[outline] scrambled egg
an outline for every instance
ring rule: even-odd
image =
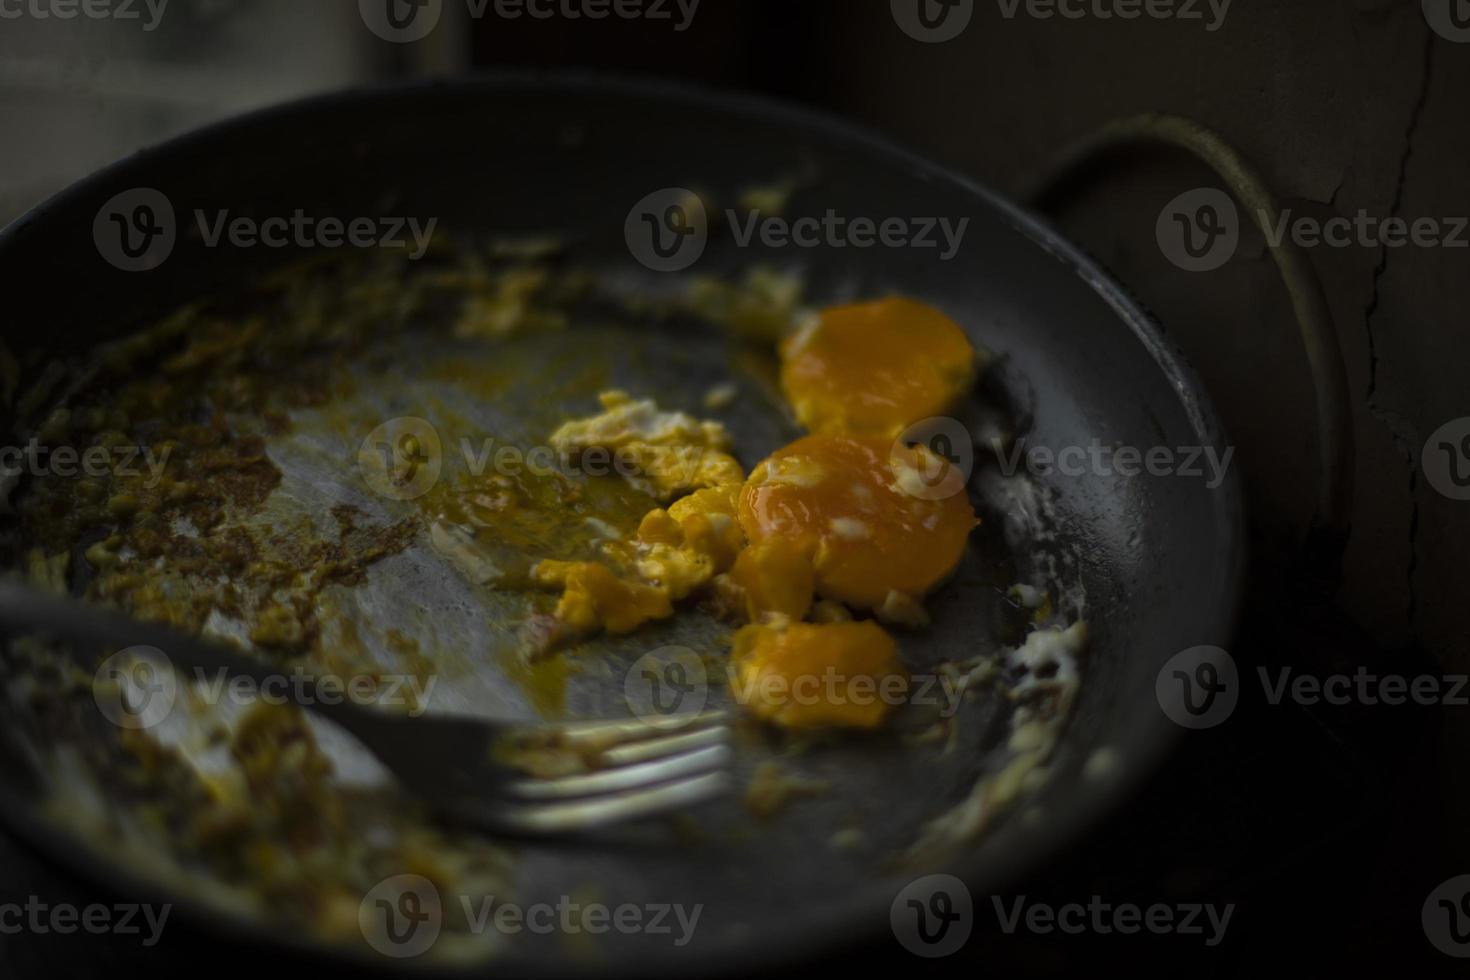
[[[736,554],[744,545],[744,538],[736,519],[739,487],[743,482],[743,476],[740,481],[696,492],[672,505],[668,512],[671,518],[678,523],[690,545],[710,557],[723,567],[728,567],[735,559]]]
[[[613,390],[601,395],[602,414],[562,425],[550,441],[562,453],[610,452],[618,474],[665,505],[644,515],[634,536],[605,542],[605,562],[544,561],[534,570],[537,583],[562,590],[555,618],[577,633],[630,631],[645,622],[674,615],[674,603],[711,588],[731,613],[750,622],[733,639],[736,698],[758,718],[785,727],[877,727],[902,695],[908,680],[892,637],[872,619],[854,621],[852,609],[892,624],[915,627],[928,623],[922,600],[957,567],[977,520],[963,487],[935,495],[930,475],[946,466],[926,448],[893,441],[910,424],[949,409],[972,384],[977,356],[960,328],[937,310],[909,300],[891,299],[827,310],[781,345],[782,384],[800,420],[815,433],[773,453],[745,479],[724,428]]]
[[[729,453],[729,437],[722,426],[680,413],[662,412],[652,400],[635,401],[619,390],[599,396],[605,411],[596,417],[565,423],[552,437],[553,448],[580,454],[595,448],[617,452],[616,472],[661,500],[679,499],[645,514],[633,539],[609,539],[602,548],[607,562],[540,561],[532,574],[537,584],[562,590],[554,617],[575,633],[627,633],[646,622],[673,616],[673,603],[686,598],[732,566],[745,541],[736,517],[737,497],[745,471]]]
[[[969,390],[974,381],[977,355],[962,329],[939,310],[912,300],[895,298],[831,308],[819,313],[781,345],[781,384],[800,422],[811,432],[895,436],[917,421],[944,414]]]
[[[811,561],[817,595],[863,609],[902,608],[926,594],[950,574],[962,556],[977,518],[964,493],[933,501],[902,490],[911,471],[929,466],[927,448],[895,446],[886,438],[816,435],[795,442],[756,467],[740,495],[740,526],[755,545],[778,539],[790,543],[798,559]]]
[[[673,616],[673,609],[669,593],[663,589],[617,576],[605,565],[595,562],[567,562],[549,560],[538,563],[534,572],[536,582],[563,590],[556,611],[556,618],[578,633],[591,633],[600,629],[615,634],[626,634],[646,622]]]
[[[550,438],[551,447],[576,459],[596,450],[603,451],[611,468],[660,501],[668,502],[696,489],[741,483],[745,473],[730,453],[731,445],[728,433],[720,423],[697,420],[685,413],[660,411],[652,400],[635,401],[625,392],[614,390],[599,395],[604,412],[594,417],[565,423]]]

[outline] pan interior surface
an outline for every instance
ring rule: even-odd
[[[60,296],[21,293],[21,319],[44,314],[62,327],[46,343],[12,338],[19,363],[81,365],[94,345],[122,337],[203,296],[239,291],[293,257],[248,250],[227,256],[184,234],[161,267],[136,275],[108,268],[80,229],[115,192],[145,182],[166,194],[180,216],[226,202],[238,213],[433,216],[463,239],[558,237],[567,262],[628,303],[578,305],[567,326],[488,340],[408,329],[376,333],[301,377],[328,397],[290,397],[275,415],[237,418],[280,474],[249,518],[278,539],[303,526],[346,535],[407,529],[353,574],[314,593],[322,644],[386,666],[424,657],[436,678],[426,708],[509,719],[622,716],[630,710],[626,677],[639,659],[683,647],[718,661],[730,627],[697,608],[628,636],[586,641],[547,663],[527,664],[518,627],[536,613],[532,599],[474,584],[433,546],[419,505],[374,493],[355,462],[374,429],[390,419],[422,418],[441,439],[446,485],[495,448],[537,446],[560,421],[592,413],[598,390],[617,389],[727,424],[745,469],[798,434],[742,339],[696,315],[656,315],[647,305],[686,295],[696,277],[735,284],[758,265],[800,281],[812,306],[902,292],[944,309],[999,358],[972,413],[1002,405],[1020,436],[1037,445],[1219,446],[1221,438],[1191,381],[1118,291],[1009,209],[893,150],[800,115],[643,89],[506,80],[360,94],[286,108],[201,133],[102,174],[10,229],[0,250],[36,283],[55,262],[94,274],[99,288]],[[1159,666],[1179,650],[1228,638],[1238,560],[1235,483],[1124,479],[1116,475],[1008,477],[995,460],[981,460],[971,489],[984,522],[958,572],[931,598],[932,627],[900,638],[912,671],[1003,655],[1024,637],[1028,615],[1005,594],[1018,581],[1053,585],[1062,612],[1093,627],[1081,696],[1047,779],[978,838],[915,860],[912,845],[1012,760],[1009,699],[1003,686],[969,691],[937,745],[916,725],[899,736],[788,740],[749,725],[739,731],[736,795],[671,823],[570,846],[433,842],[472,868],[465,895],[445,894],[446,918],[465,919],[488,894],[507,895],[522,906],[595,903],[702,910],[684,945],[667,932],[613,930],[579,943],[523,931],[494,952],[523,964],[698,963],[698,957],[813,944],[856,922],[882,922],[892,895],[926,868],[956,868],[981,887],[995,886],[1048,851],[1146,766],[1169,732],[1152,694]],[[689,186],[719,207],[758,185],[791,184],[790,215],[895,217],[965,229],[959,249],[791,249],[739,243],[727,226],[717,228],[696,268],[656,273],[635,262],[624,236],[629,209],[651,192]],[[322,751],[365,812],[393,793],[360,749],[317,728]],[[772,766],[802,790],[766,817],[754,814],[747,788]],[[1103,748],[1116,760],[1111,776],[1084,780],[1080,771]],[[737,394],[725,410],[704,407],[710,389],[733,382]],[[709,707],[730,704],[719,674],[705,687]],[[361,888],[414,868],[373,866]],[[237,177],[242,153],[253,163],[246,186]],[[339,162],[329,182],[320,161]]]

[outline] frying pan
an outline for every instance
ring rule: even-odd
[[[714,235],[695,272],[732,278],[759,261],[802,272],[813,304],[900,292],[940,306],[998,358],[986,381],[986,397],[1006,406],[1031,446],[1207,447],[1223,454],[1227,440],[1194,374],[1125,290],[1042,221],[987,190],[838,120],[757,99],[603,77],[501,74],[471,79],[359,90],[296,102],[207,127],[122,161],[74,186],[12,224],[0,238],[11,312],[4,340],[27,375],[50,363],[79,364],[96,348],[205,295],[238,287],[301,256],[293,249],[211,249],[187,228],[192,208],[263,218],[306,210],[314,214],[435,216],[456,233],[563,237],[580,263],[639,290],[666,295],[684,280],[635,262],[623,234],[631,206],[663,187],[694,187],[713,201],[731,201],[748,187],[804,173],[789,215],[969,219],[961,249],[945,262],[933,250],[876,248],[769,250]],[[932,870],[958,874],[978,896],[1002,890],[1124,801],[1179,733],[1156,703],[1155,681],[1164,662],[1189,647],[1228,644],[1237,610],[1243,551],[1242,497],[1233,472],[1213,489],[1197,478],[1035,474],[1037,498],[1046,500],[1042,550],[1092,628],[1082,688],[1046,782],[1026,802],[1028,820],[1005,819],[944,855],[907,863],[891,859],[897,845],[994,771],[1000,730],[983,708],[957,751],[925,767],[872,740],[819,752],[807,762],[836,789],[763,826],[719,810],[694,815],[710,833],[695,844],[660,836],[523,850],[518,886],[526,896],[555,896],[590,884],[609,901],[704,902],[704,925],[687,948],[630,936],[608,942],[590,966],[559,945],[512,944],[495,968],[528,975],[547,969],[661,973],[724,970],[813,952],[886,927],[891,903],[906,883]],[[85,848],[38,815],[38,781],[19,755],[2,755],[0,806],[10,827],[42,850],[136,896],[162,896],[210,927],[304,950],[306,941],[171,892]],[[649,347],[629,347],[637,332],[598,345],[557,342],[559,356],[605,361],[613,379],[685,405],[719,375],[721,338],[646,326]],[[964,570],[934,598],[935,629],[903,639],[905,654],[922,662],[961,660],[1001,643],[1004,581]],[[158,189],[177,209],[179,234],[166,261],[142,272],[121,271],[101,256],[93,226],[103,203],[132,188]],[[1004,535],[1019,518],[992,500],[974,566],[1024,578],[1036,560]],[[401,566],[381,573],[378,615],[402,615],[382,594],[395,593],[447,622],[449,579],[410,582]],[[790,435],[779,416],[752,406],[728,419],[746,467]],[[531,708],[496,689],[493,672],[472,675],[447,707],[523,714]],[[696,630],[608,644],[600,652],[622,664],[660,642],[706,643]],[[414,413],[416,359],[406,351],[384,417]],[[877,847],[856,855],[833,850],[830,836],[857,813]],[[604,690],[571,696],[569,714],[616,712]],[[1086,760],[1104,746],[1116,762],[1105,779],[1083,776]],[[518,394],[553,415],[579,410],[539,390]],[[473,407],[482,425],[507,424],[494,403]],[[437,634],[475,643],[473,622]]]

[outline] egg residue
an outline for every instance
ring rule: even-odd
[[[626,632],[646,621],[673,616],[676,601],[711,591],[726,613],[750,623],[734,635],[734,686],[743,706],[761,720],[786,727],[877,727],[893,707],[893,698],[855,698],[856,689],[907,681],[895,640],[875,620],[911,628],[928,624],[922,600],[954,571],[978,522],[962,483],[938,488],[934,475],[951,476],[950,467],[927,448],[895,438],[913,423],[949,409],[972,385],[977,355],[961,329],[940,311],[911,300],[894,298],[825,310],[781,345],[781,383],[798,419],[814,433],[774,452],[745,478],[723,427],[612,390],[601,395],[602,414],[564,423],[550,439],[562,451],[610,450],[635,465],[624,477],[666,505],[647,512],[634,535],[605,542],[602,562],[543,561],[534,572],[539,584],[562,590],[555,616],[571,633]]]

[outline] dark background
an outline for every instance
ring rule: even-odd
[[[9,216],[115,156],[201,121],[281,98],[371,79],[497,66],[590,68],[668,77],[810,103],[868,124],[1003,191],[1018,191],[1060,148],[1108,119],[1154,109],[1189,115],[1222,133],[1255,163],[1287,205],[1306,215],[1449,216],[1470,214],[1465,168],[1469,155],[1470,47],[1433,34],[1416,0],[1235,0],[1219,30],[1177,20],[1005,19],[994,0],[977,0],[973,23],[956,41],[922,45],[896,29],[887,0],[703,0],[690,30],[646,22],[447,18],[434,38],[413,46],[389,46],[362,29],[353,0],[175,3],[163,24],[148,36],[107,25],[0,21],[0,215]],[[1310,381],[1285,294],[1257,236],[1221,271],[1190,275],[1168,264],[1154,242],[1153,223],[1164,201],[1212,179],[1198,164],[1161,152],[1136,156],[1100,173],[1053,219],[1142,298],[1199,368],[1229,427],[1250,495],[1253,559],[1251,598],[1233,654],[1247,671],[1259,664],[1412,676],[1470,671],[1464,614],[1470,505],[1439,496],[1421,475],[1420,446],[1440,424],[1470,412],[1462,373],[1470,357],[1470,253],[1448,249],[1318,248],[1309,254],[1326,286],[1354,400],[1358,491],[1340,589],[1325,597],[1294,577],[1315,481]],[[1318,977],[1377,969],[1432,976],[1464,968],[1431,948],[1418,921],[1423,900],[1440,881],[1467,872],[1466,708],[1268,706],[1248,684],[1246,701],[1225,727],[1191,737],[1146,791],[1102,830],[1029,884],[1036,901],[1236,902],[1226,942],[1208,950],[1199,938],[1007,936],[981,930],[961,955],[931,963],[908,956],[886,935],[864,940],[824,968],[1058,976],[1082,969],[1234,977],[1270,970]],[[0,975],[228,972],[271,964],[172,922],[157,951],[120,938],[0,936]],[[8,841],[0,841],[0,904],[35,894],[53,903],[109,900]],[[986,896],[976,896],[980,922],[994,922]]]

